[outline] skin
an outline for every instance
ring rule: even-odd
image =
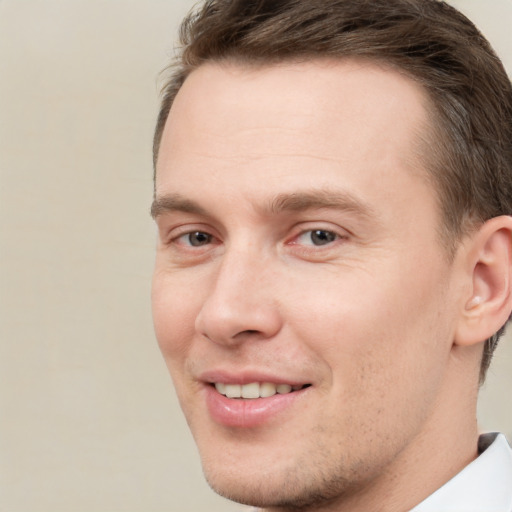
[[[472,292],[468,261],[469,245],[461,244],[453,259],[448,258],[439,236],[440,216],[435,190],[427,179],[418,150],[418,135],[429,125],[422,88],[400,74],[373,64],[350,61],[317,61],[251,69],[225,63],[203,65],[190,75],[176,98],[164,132],[157,166],[155,215],[159,233],[152,297],[156,334],[188,422],[198,446],[207,480],[217,492],[237,501],[273,510],[406,511],[424,499],[476,456],[476,396],[481,343],[455,344],[465,305]],[[234,373],[261,371],[310,385],[292,404],[255,428],[227,427],[213,420],[205,403],[204,371],[219,370]],[[320,230],[329,243],[319,244],[311,230]]]

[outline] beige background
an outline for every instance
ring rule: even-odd
[[[148,212],[151,196],[151,136],[157,108],[157,76],[171,54],[177,23],[193,2],[173,0],[0,0],[0,511],[15,512],[187,512],[233,511],[241,508],[216,497],[204,483],[195,449],[180,413],[152,332],[149,301],[154,235]],[[481,399],[480,420],[483,429],[501,429],[512,439],[511,387],[512,381],[512,342],[503,342]],[[511,72],[512,68],[512,0],[462,0],[455,3],[464,8],[490,38]]]

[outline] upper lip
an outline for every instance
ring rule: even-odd
[[[264,371],[240,371],[234,372],[217,369],[219,370],[209,370],[204,372],[199,375],[198,379],[206,383],[211,384],[215,383],[234,384],[242,385],[257,382],[261,383],[266,382],[277,384],[288,384],[293,386],[309,384],[309,382],[303,379],[291,378],[281,375],[279,376],[275,373],[272,374]]]

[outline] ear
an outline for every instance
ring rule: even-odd
[[[467,275],[470,283],[462,304],[463,310],[460,316],[455,335],[455,345],[473,345],[484,341],[494,334],[508,321],[512,308],[512,216],[499,216],[491,219],[483,224],[476,232],[471,235],[465,252]]]

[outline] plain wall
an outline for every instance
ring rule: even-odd
[[[243,509],[214,495],[203,481],[198,457],[179,408],[153,334],[149,300],[155,233],[148,211],[152,196],[151,138],[158,105],[157,77],[172,53],[178,22],[193,2],[182,0],[0,0],[0,512],[225,512]],[[512,383],[512,344],[510,338],[502,342],[481,397],[480,420],[482,430],[503,430],[512,439],[511,387]],[[453,3],[463,8],[491,40],[511,72],[512,68],[511,0],[461,0]]]

